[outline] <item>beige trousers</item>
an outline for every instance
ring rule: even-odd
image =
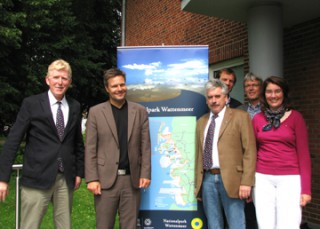
[[[49,203],[52,202],[53,206],[53,213],[54,223],[55,229],[72,229],[71,223],[72,197],[73,191],[68,189],[64,175],[59,173],[54,184],[50,189],[46,190],[42,190],[38,189],[30,188],[23,186],[21,188],[21,224],[20,228],[27,229],[36,229],[40,228],[41,223],[44,216],[47,210]]]

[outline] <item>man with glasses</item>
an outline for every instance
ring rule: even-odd
[[[243,83],[245,95],[246,95],[247,102],[244,104],[236,108],[246,111],[250,114],[251,119],[257,114],[261,112],[261,110],[259,98],[262,84],[263,80],[252,73],[250,72],[245,75]],[[257,229],[257,222],[255,212],[255,207],[253,203],[251,197],[248,202],[247,202],[245,206],[246,228],[249,229]]]
[[[245,75],[243,83],[245,95],[246,95],[247,102],[245,104],[241,105],[237,108],[247,111],[250,115],[251,119],[257,114],[261,112],[260,107],[260,103],[259,98],[261,90],[262,80],[262,79],[250,72]]]

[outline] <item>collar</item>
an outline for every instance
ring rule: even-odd
[[[248,106],[251,108],[252,108],[256,109],[261,107],[260,101],[256,106],[255,106],[250,103],[251,102],[248,102]]]
[[[231,101],[231,97],[228,95],[227,94],[228,98],[228,99],[226,103],[226,105],[228,108]]]
[[[52,106],[55,105],[58,101],[54,96],[50,90],[48,90],[49,103],[51,107]],[[61,104],[64,106],[66,106],[67,102],[65,95],[61,101]]]
[[[110,101],[111,107],[115,108],[119,110],[121,110],[127,106],[127,101],[126,99],[124,103],[119,109],[118,107],[114,105],[113,105]]]
[[[218,118],[223,118],[226,111],[226,106],[224,106],[224,108],[217,114],[218,116]],[[211,112],[210,111],[210,115],[209,120],[211,120],[211,119],[214,114]]]

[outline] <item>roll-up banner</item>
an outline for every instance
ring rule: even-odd
[[[201,202],[197,201],[194,194],[195,138],[196,128],[196,120],[208,111],[204,95],[204,85],[208,78],[208,46],[153,46],[151,47],[118,47],[117,54],[118,68],[126,72],[127,94],[128,100],[142,104],[146,109],[149,115],[151,142],[152,177],[150,188],[141,191],[141,198],[140,213],[137,224],[137,228],[144,229],[188,228],[198,229],[207,228]]]

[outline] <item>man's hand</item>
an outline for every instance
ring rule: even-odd
[[[87,185],[87,189],[95,195],[101,195],[101,186],[99,181],[92,181],[94,182],[89,182]]]
[[[4,182],[0,182],[0,202],[4,202],[6,198],[6,197],[9,193],[8,187],[8,183]]]
[[[251,186],[240,185],[239,192],[239,197],[240,199],[245,200],[249,198],[250,198],[251,192]]]
[[[143,178],[140,178],[139,183],[139,188],[148,188],[150,186],[151,180]]]
[[[75,185],[74,190],[76,190],[80,187],[81,183],[81,177],[77,176],[76,175],[75,181]]]

